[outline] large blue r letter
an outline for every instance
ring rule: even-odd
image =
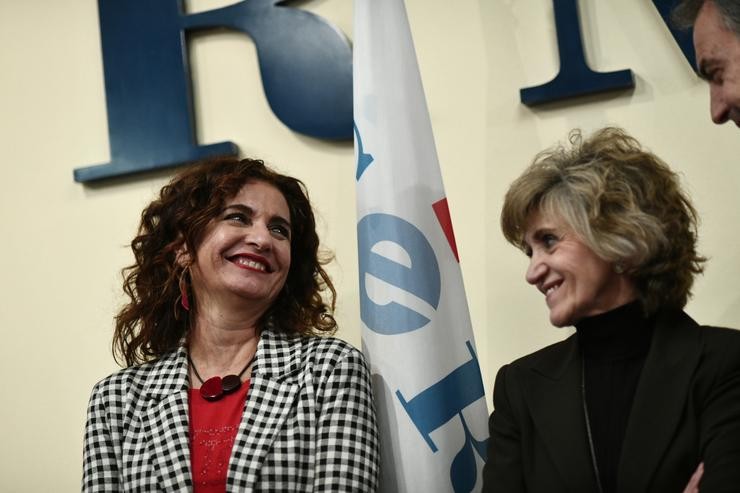
[[[230,142],[201,146],[196,143],[185,32],[218,27],[228,27],[248,34],[256,44],[264,90],[270,106],[281,121],[294,130],[317,138],[348,139],[352,137],[352,70],[350,45],[337,29],[315,15],[302,10],[275,5],[278,0],[245,0],[223,8],[191,15],[183,15],[182,0],[98,0],[104,68],[111,156],[111,163],[75,169],[75,181],[85,182],[178,165],[217,155],[237,155],[237,146]]]

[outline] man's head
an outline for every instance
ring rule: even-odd
[[[708,81],[710,86],[710,110],[712,120],[718,124],[731,120],[740,127],[740,3],[735,0],[685,0],[676,9],[675,18],[681,25],[694,27],[694,43],[699,75]]]

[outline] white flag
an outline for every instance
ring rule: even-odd
[[[488,414],[458,258],[430,122],[403,0],[355,0],[354,35],[354,103],[360,290],[363,348],[371,367],[381,436],[382,471],[381,490],[390,493],[479,491],[486,450]]]

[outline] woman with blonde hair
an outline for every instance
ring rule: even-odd
[[[740,331],[699,325],[684,312],[695,276],[702,272],[705,259],[697,253],[697,214],[676,176],[666,164],[619,128],[605,128],[584,139],[579,131],[570,133],[570,146],[557,146],[541,153],[508,189],[500,220],[505,237],[530,258],[525,280],[543,293],[551,324],[557,327],[575,326],[577,332],[565,340],[503,366],[496,377],[488,456],[484,472],[485,492],[621,492],[628,493],[698,491],[736,491],[740,486]]]

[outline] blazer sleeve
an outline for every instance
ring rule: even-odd
[[[513,380],[510,365],[505,365],[498,372],[495,380],[493,398],[494,410],[489,419],[489,436],[487,458],[483,473],[483,492],[499,492],[516,493],[525,491],[523,475],[521,450],[522,450],[520,426],[516,419],[510,394],[516,384]]]
[[[84,440],[83,457],[83,469],[82,492],[106,492],[119,491],[119,478],[116,454],[114,444],[109,426],[108,411],[105,398],[108,393],[106,381],[98,383],[94,388],[88,406]]]
[[[726,492],[737,491],[740,480],[740,333],[731,329],[721,329],[710,334],[712,338],[711,344],[718,355],[715,370],[710,377],[712,384],[704,400],[700,419],[701,453],[705,466],[705,471],[700,484],[700,492],[705,493]]]
[[[367,492],[376,491],[379,471],[379,447],[377,426],[368,369],[361,353],[353,348],[348,348],[333,368],[325,382],[322,394],[317,430],[317,458],[314,491],[343,491]]]

